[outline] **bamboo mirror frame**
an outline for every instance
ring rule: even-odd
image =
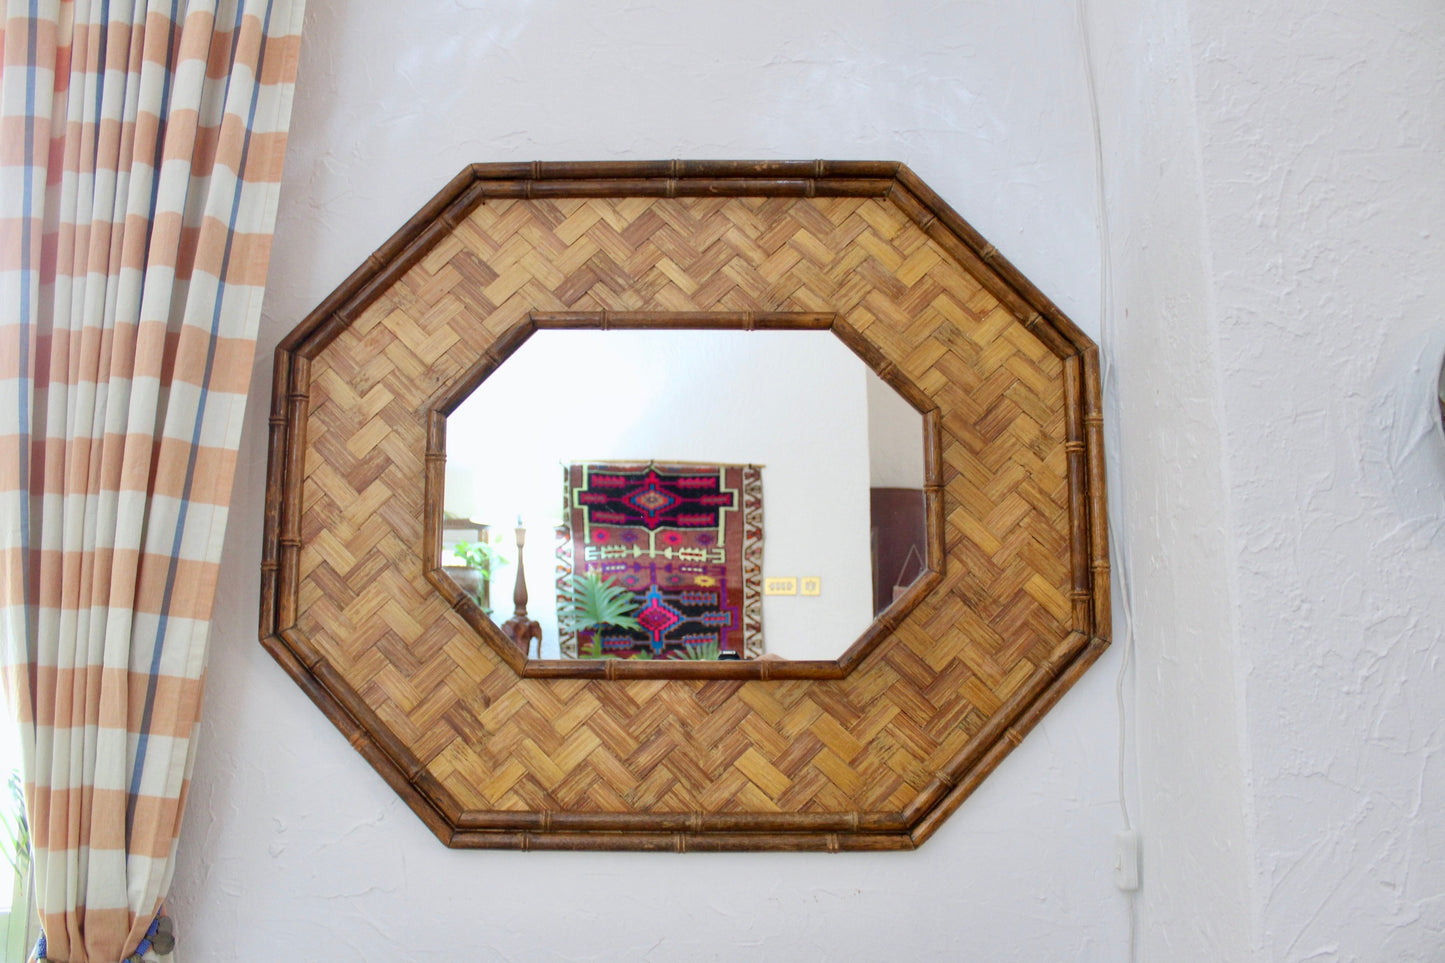
[[[445,844],[459,848],[911,850],[927,838],[1108,645],[1109,593],[1097,350],[1090,340],[911,171],[895,162],[659,162],[476,164],[463,171],[280,343],[276,354],[262,567],[261,638],[270,653]],[[927,571],[836,661],[661,662],[528,660],[439,568],[446,414],[536,330],[592,327],[800,328],[831,331],[924,416]]]

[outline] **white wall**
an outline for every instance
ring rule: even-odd
[[[867,410],[867,425],[869,452],[870,484],[874,487],[910,488],[921,489],[924,484],[924,466],[923,423],[921,414],[870,369],[864,369],[864,376]]]
[[[171,901],[191,960],[452,958],[1121,960],[1129,955],[1128,905],[1108,879],[1117,810],[1112,685],[1122,646],[1110,651],[919,853],[869,856],[456,853],[441,848],[254,642],[270,347],[466,161],[630,157],[891,157],[906,160],[1087,330],[1099,335],[1091,144],[1073,4],[827,2],[644,6],[604,2],[459,3],[445,9],[376,0],[310,7],[271,281],[218,603],[207,714]],[[1141,960],[1436,960],[1445,941],[1444,688],[1438,650],[1445,621],[1445,450],[1425,412],[1444,338],[1439,307],[1445,300],[1445,9],[1435,2],[1089,0],[1089,26],[1097,54],[1116,286],[1109,409],[1109,471],[1119,560],[1131,573],[1139,655],[1129,694],[1129,794],[1146,853],[1137,929]]]
[[[1142,834],[1144,862],[1138,921],[1139,960],[1228,961],[1253,959],[1250,928],[1248,808],[1238,692],[1245,659],[1234,638],[1234,570],[1224,535],[1232,527],[1217,371],[1217,335],[1194,109],[1191,53],[1184,9],[1178,0],[1120,0],[1094,4],[1100,18],[1091,24],[1102,113],[1115,284],[1114,329],[1105,344],[1107,417],[1115,587],[1131,584],[1138,657],[1130,682],[1129,730],[1139,785],[1130,814]],[[1116,650],[1125,644],[1122,595],[1116,599]]]
[[[869,537],[869,408],[862,361],[829,332],[773,331],[623,331],[546,331],[535,334],[448,417],[446,510],[501,527],[509,540],[511,520],[520,514],[533,530],[526,543],[530,615],[542,625],[542,658],[558,658],[553,528],[562,520],[562,464],[580,461],[682,461],[759,465],[763,484],[764,576],[818,576],[824,588],[820,596],[765,596],[762,601],[765,650],[792,659],[836,659],[873,620]],[[492,608],[499,623],[511,615],[515,569],[509,564],[499,569],[491,585]]]
[[[1445,624],[1445,463],[1429,403],[1445,332],[1445,6],[1431,0],[1253,3],[1189,2],[1209,246],[1216,286],[1221,392],[1233,522],[1228,548],[1236,571],[1235,625],[1244,665],[1243,718],[1255,851],[1252,874],[1255,941],[1266,956],[1281,959],[1439,959],[1445,942],[1445,822],[1439,815],[1445,805],[1445,670],[1439,655]]]
[[[1135,732],[1146,861],[1140,932],[1144,960],[1435,960],[1445,945],[1445,823],[1439,814],[1445,801],[1445,688],[1439,656],[1445,608],[1437,574],[1445,569],[1445,457],[1430,401],[1445,335],[1440,308],[1445,295],[1445,8],[1427,0],[1382,3],[1104,0],[1092,32],[1099,49],[1118,284],[1117,395],[1112,482],[1133,570],[1139,646]]]
[[[188,960],[223,961],[287,957],[317,961],[458,959],[857,960],[897,959],[1120,960],[1127,938],[1126,905],[1110,881],[1112,835],[1117,823],[1112,677],[1118,653],[1108,653],[918,854],[688,856],[453,852],[440,846],[255,642],[268,387],[272,345],[467,162],[488,160],[702,157],[892,158],[905,160],[1078,321],[1093,331],[1096,281],[1090,149],[1072,4],[1056,2],[1044,11],[1004,0],[939,5],[860,0],[643,5],[610,1],[429,3],[309,4],[284,190],[218,605],[203,735],[171,898]]]

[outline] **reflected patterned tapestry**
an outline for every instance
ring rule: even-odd
[[[762,497],[761,469],[756,466],[652,463],[574,463],[564,468],[564,526],[558,529],[557,589],[561,651],[564,658],[716,658],[725,651],[749,658],[763,654],[761,617]],[[576,603],[590,579],[594,594],[600,585],[613,590],[629,625],[592,622],[580,614]]]

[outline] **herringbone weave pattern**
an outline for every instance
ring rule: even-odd
[[[1071,630],[1069,601],[1069,538],[1062,363],[911,221],[886,201],[868,198],[620,199],[486,201],[312,361],[297,628],[466,809],[571,812],[899,812]],[[942,585],[846,679],[830,682],[599,681],[520,678],[440,598],[422,575],[423,473],[428,403],[502,333],[532,311],[837,311],[942,406],[948,568]]]

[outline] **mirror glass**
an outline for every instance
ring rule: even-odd
[[[926,568],[923,417],[828,331],[644,330],[546,330],[535,333],[447,417],[442,565],[500,627],[515,615],[518,559],[523,559],[527,618],[538,623],[528,654],[535,658],[729,659],[733,658],[836,659]]]

